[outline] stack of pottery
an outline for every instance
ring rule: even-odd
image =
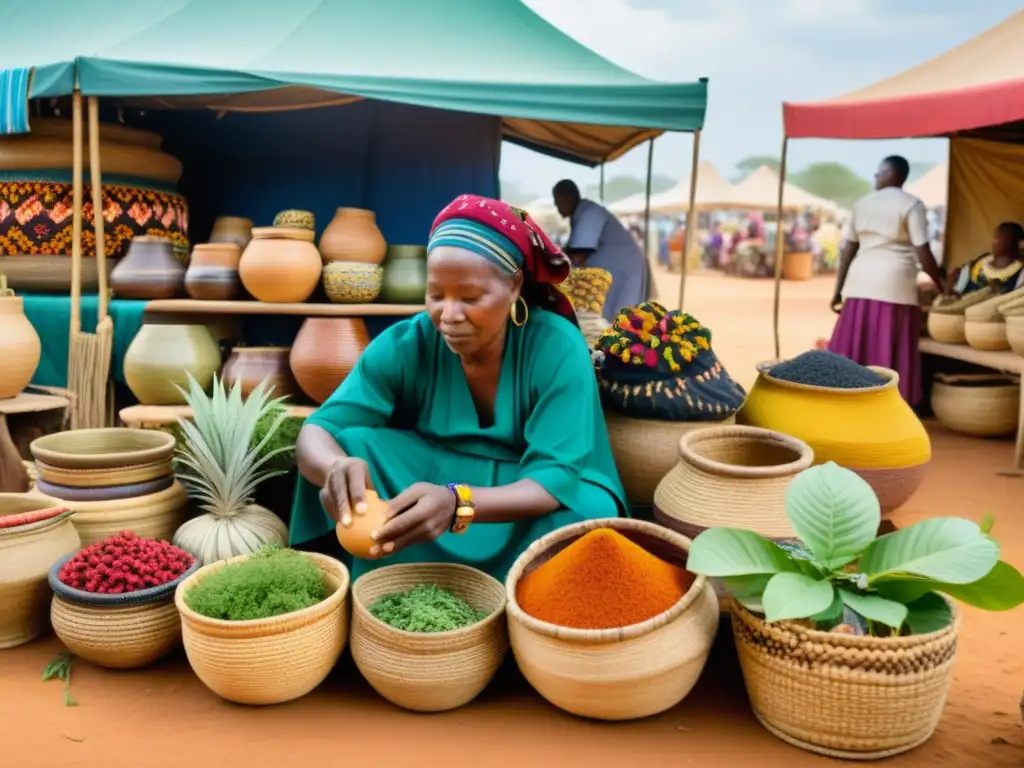
[[[123,367],[126,383],[142,405],[181,405],[186,402],[178,387],[188,389],[188,375],[192,375],[204,388],[208,388],[221,365],[222,358],[220,346],[207,326],[178,324],[147,324],[142,326],[129,346],[124,358]]]
[[[291,347],[290,366],[295,379],[305,394],[318,404],[323,403],[337,388],[350,372],[369,343],[368,331],[362,318],[320,318],[312,317],[305,320]]]
[[[61,432],[39,438],[31,443],[30,450],[36,461],[38,479],[33,495],[58,500],[75,512],[72,521],[84,547],[128,529],[141,537],[170,540],[183,521],[187,494],[173,475],[172,462],[175,440],[172,435],[156,431],[122,428],[102,428]]]
[[[194,246],[190,263],[184,278],[185,287],[191,298],[199,300],[232,300],[238,295],[240,288],[238,268],[242,250],[236,243],[207,243]]]
[[[403,304],[421,304],[425,301],[426,278],[426,247],[417,245],[388,245],[383,265],[383,274],[379,299],[382,303]]]
[[[222,370],[222,379],[226,388],[232,389],[237,381],[240,385],[242,397],[247,397],[264,379],[268,382],[272,397],[293,396],[299,393],[299,387],[291,371],[289,362],[291,347],[255,347],[235,346]]]
[[[251,229],[252,239],[246,247],[240,261],[239,274],[243,285],[256,300],[269,303],[300,303],[306,301],[315,291],[321,272],[320,256],[315,245],[315,221],[312,213],[306,211],[290,210],[277,214],[273,226]]]
[[[15,296],[12,290],[8,289],[5,276],[0,273],[0,357],[4,362],[0,378],[0,399],[16,397],[28,385],[35,374],[41,355],[41,344],[39,336],[24,314],[23,298]]]
[[[133,239],[126,255],[110,273],[110,287],[114,295],[119,298],[153,300],[173,298],[180,293],[184,284],[185,268],[176,256],[174,243],[169,238],[144,235]]]
[[[210,244],[232,244],[237,246],[243,252],[251,240],[251,234],[254,224],[252,220],[242,217],[220,216],[215,221],[209,239]]]
[[[386,243],[375,221],[375,215],[372,211],[355,208],[338,208],[336,214],[320,238],[320,253],[323,263],[323,284],[329,300],[335,303],[370,303],[376,299],[381,290],[383,270],[381,266],[387,247]]]

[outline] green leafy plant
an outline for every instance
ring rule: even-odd
[[[980,526],[968,520],[948,517],[933,518],[877,538],[881,517],[878,499],[868,484],[855,473],[830,462],[801,472],[788,485],[785,498],[787,518],[803,546],[780,546],[749,530],[711,527],[693,540],[688,559],[689,571],[722,580],[735,599],[747,609],[764,615],[767,622],[810,619],[816,627],[831,629],[852,611],[874,635],[923,634],[946,627],[952,619],[950,605],[942,595],[985,610],[1009,610],[1024,602],[1024,578],[1016,569],[999,559],[1000,547],[990,535],[992,520],[988,517]]]
[[[70,694],[70,687],[73,655],[67,652],[60,652],[43,670],[41,678],[43,682],[55,679],[61,680],[64,684],[63,691],[63,701],[65,706],[70,707],[78,706],[78,701]]]

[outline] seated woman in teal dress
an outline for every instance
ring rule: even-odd
[[[536,539],[555,529],[580,520],[619,516],[625,512],[625,496],[610,449],[591,359],[568,300],[553,286],[567,277],[570,263],[525,213],[500,201],[463,194],[444,209],[435,220],[428,244],[426,311],[394,325],[373,340],[343,384],[302,426],[296,450],[300,476],[291,524],[291,544],[296,547],[332,533],[336,522],[345,525],[364,510],[365,489],[371,488],[389,502],[389,521],[373,535],[379,560],[353,560],[352,578],[374,567],[401,562],[454,562],[475,566],[502,580],[518,555]],[[471,521],[456,513],[460,493],[474,504]]]

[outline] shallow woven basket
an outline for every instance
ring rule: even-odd
[[[678,422],[647,419],[634,419],[606,409],[604,414],[613,455],[629,502],[633,505],[648,505],[652,503],[659,483],[678,461],[678,447],[680,438],[689,432],[715,425],[734,424],[734,416],[722,422]]]
[[[1007,340],[1011,350],[1017,355],[1024,356],[1024,309],[1021,314],[1007,315],[1005,320]]]
[[[321,568],[329,594],[323,601],[306,609],[266,619],[234,621],[209,618],[195,613],[185,604],[185,595],[190,588],[228,564],[245,560],[247,555],[206,565],[179,585],[175,594],[175,604],[181,617],[182,639],[192,669],[204,684],[222,698],[241,704],[262,705],[282,703],[302,697],[317,687],[334,667],[347,642],[349,626],[349,572],[341,562],[324,555],[302,552]]]
[[[413,711],[432,712],[451,710],[469,703],[486,688],[502,663],[508,648],[508,639],[505,616],[505,587],[499,581],[476,569],[459,564],[402,564],[375,569],[358,578],[352,588],[353,614],[351,636],[352,656],[358,669],[379,694],[396,705]],[[477,610],[489,612],[487,618],[468,627],[448,632],[426,633],[397,630],[374,617],[368,610],[379,598],[425,584],[435,585],[464,600]]]
[[[558,529],[534,542],[515,562],[506,581],[508,626],[511,646],[518,666],[533,688],[552,704],[575,715],[604,720],[626,720],[650,716],[672,708],[687,696],[704,668],[719,622],[718,600],[707,578],[698,575],[685,596],[670,609],[644,622],[616,629],[588,630],[563,627],[544,622],[526,614],[516,601],[516,588],[521,577],[588,532],[600,528],[613,528],[668,562],[684,567],[690,539],[652,523],[624,518],[585,521]]]
[[[1004,351],[1010,349],[1005,321],[1000,315],[995,320],[973,320],[969,317],[965,320],[964,330],[966,341],[971,348],[981,351]]]
[[[122,467],[94,469],[71,469],[53,466],[37,459],[35,466],[39,479],[52,484],[78,488],[93,488],[125,485],[148,482],[162,478],[172,474],[172,459],[168,458],[152,462]]]
[[[99,428],[60,432],[38,438],[30,444],[30,450],[35,459],[53,467],[68,469],[109,469],[134,466],[171,459],[175,444],[174,437],[166,433],[147,430],[124,428]]]
[[[811,630],[792,622],[766,623],[737,604],[731,603],[733,633],[750,702],[757,720],[774,735],[791,744],[816,753],[844,759],[881,759],[913,749],[929,739],[939,723],[953,674],[960,619],[954,606],[954,623],[932,634],[894,638],[862,637]]]
[[[692,538],[710,526],[725,526],[752,530],[768,538],[793,539],[797,537],[785,513],[785,489],[794,476],[812,465],[814,457],[811,448],[805,442],[772,430],[743,426],[722,426],[693,431],[683,436],[678,443],[679,461],[658,485],[654,498],[654,516],[659,523]]]
[[[939,342],[957,344],[963,344],[967,343],[964,327],[965,323],[965,312],[967,308],[984,302],[993,296],[994,292],[991,288],[985,288],[962,297],[955,297],[939,296],[934,301],[928,312],[927,321],[927,328],[929,336]]]
[[[945,427],[953,431],[978,437],[997,437],[1013,434],[1018,428],[1020,401],[1020,377],[998,374],[964,374],[956,375],[936,374],[931,393],[931,405],[937,419]]]
[[[1000,305],[999,310],[1000,314],[1007,317],[1024,315],[1024,295],[1018,290],[1007,301]]]

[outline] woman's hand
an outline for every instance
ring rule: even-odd
[[[837,314],[840,314],[842,308],[843,300],[841,294],[837,292],[831,299],[830,306],[833,312]]]
[[[363,459],[345,456],[335,461],[328,472],[327,478],[320,493],[320,500],[326,512],[335,522],[347,527],[351,525],[353,513],[362,514],[366,511],[365,498],[366,489],[372,487],[368,465]]]
[[[449,530],[456,510],[456,496],[448,487],[426,483],[416,483],[388,502],[388,522],[374,535],[374,540],[385,555],[418,543],[433,541]]]

